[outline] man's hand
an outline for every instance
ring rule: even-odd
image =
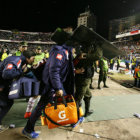
[[[76,69],[75,72],[77,74],[83,74],[85,71],[85,69],[83,68],[79,69]]]
[[[58,96],[62,97],[63,95],[63,90],[57,90],[56,92],[56,96]]]

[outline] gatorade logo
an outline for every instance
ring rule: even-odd
[[[65,119],[66,117],[65,111],[61,111],[61,113],[60,111],[58,115],[60,119]]]

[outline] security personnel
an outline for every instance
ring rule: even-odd
[[[91,88],[89,89],[94,89],[94,87],[92,86],[94,74],[95,68],[94,64],[93,63],[92,70],[92,75],[91,82],[89,87]]]
[[[129,67],[130,63],[129,58],[126,58],[125,63],[127,71],[128,69],[129,71]]]
[[[41,47],[39,45],[38,48],[36,50],[36,54],[34,62],[34,65],[38,63],[40,61],[45,58],[45,53],[42,53]]]
[[[103,81],[104,85],[105,88],[109,88],[108,87],[106,84],[107,75],[108,69],[108,63],[106,59],[105,58],[101,58],[99,62],[99,66],[100,70],[99,75],[98,85],[98,89],[101,89],[100,86],[101,81]]]
[[[99,59],[102,55],[102,50],[100,55],[97,55],[100,50],[96,50],[96,52],[92,52],[90,48],[83,47],[86,49],[82,51],[85,52],[87,52],[87,55],[86,53],[84,58],[80,59],[82,54],[81,52],[80,58],[78,55],[75,61],[77,61],[78,58],[79,60],[79,61],[76,65],[74,61],[76,71],[78,69],[83,69],[84,72],[82,74],[80,73],[81,74],[76,74],[75,77],[75,82],[76,88],[75,99],[79,106],[81,106],[82,99],[84,98],[85,106],[85,114],[84,116],[86,117],[92,114],[93,112],[93,110],[90,110],[90,101],[92,97],[92,95],[90,89],[91,79],[93,76],[93,62],[94,62]],[[88,52],[87,51],[88,49]]]
[[[114,59],[111,59],[110,62],[110,69],[113,70],[114,63]]]
[[[1,59],[1,61],[2,61],[8,57],[7,50],[8,49],[4,49]]]
[[[131,74],[133,70],[135,70],[136,65],[137,61],[137,60],[135,56],[134,55],[131,61],[132,66],[131,67]]]
[[[8,99],[9,87],[13,79],[14,79],[21,76],[26,70],[26,64],[32,64],[34,60],[34,56],[35,54],[31,51],[25,51],[22,56],[19,57],[15,56],[11,56],[7,58],[2,62],[0,64],[0,131],[3,131],[8,128],[7,127],[2,125],[1,122],[4,117],[10,109],[11,108],[13,104],[13,100]]]
[[[134,80],[134,86],[137,86],[137,81],[139,76],[138,71],[140,70],[139,67],[139,66],[135,68],[134,75],[133,74]]]
[[[21,56],[24,51],[27,51],[28,47],[27,49],[28,46],[26,42],[21,42],[17,52],[16,52],[15,56]]]
[[[117,61],[117,71],[119,69],[120,65],[120,58],[118,56]]]
[[[66,37],[64,41],[64,38],[61,43],[61,39],[57,44],[58,45],[53,46],[53,47],[50,52],[50,56],[45,65],[42,78],[43,86],[41,87],[42,91],[42,95],[40,100],[37,106],[33,112],[32,112],[31,116],[28,121],[25,127],[22,132],[25,135],[29,138],[36,138],[40,135],[34,131],[35,124],[38,118],[40,117],[42,109],[45,109],[45,107],[48,103],[52,101],[53,96],[56,94],[56,96],[61,96],[66,94],[74,94],[74,70],[72,54],[72,48],[68,46],[61,44],[67,39]],[[59,30],[58,31],[61,35],[61,30]]]
[[[138,86],[140,89],[140,64],[138,65],[138,69],[136,75],[136,76],[139,81]]]

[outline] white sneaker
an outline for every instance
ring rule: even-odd
[[[0,133],[4,132],[5,131],[10,127],[5,125],[0,125]]]

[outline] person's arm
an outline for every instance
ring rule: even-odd
[[[57,52],[54,52],[53,56],[52,56],[49,68],[49,73],[50,79],[52,86],[56,91],[59,90],[63,89],[63,87],[60,75],[62,66],[63,66],[65,61],[66,57],[64,53],[59,51],[55,51]]]
[[[10,63],[8,64],[7,64],[2,73],[3,80],[4,79],[13,79],[21,75],[22,73],[23,72],[19,69],[17,69],[17,66],[13,65],[15,64]]]

